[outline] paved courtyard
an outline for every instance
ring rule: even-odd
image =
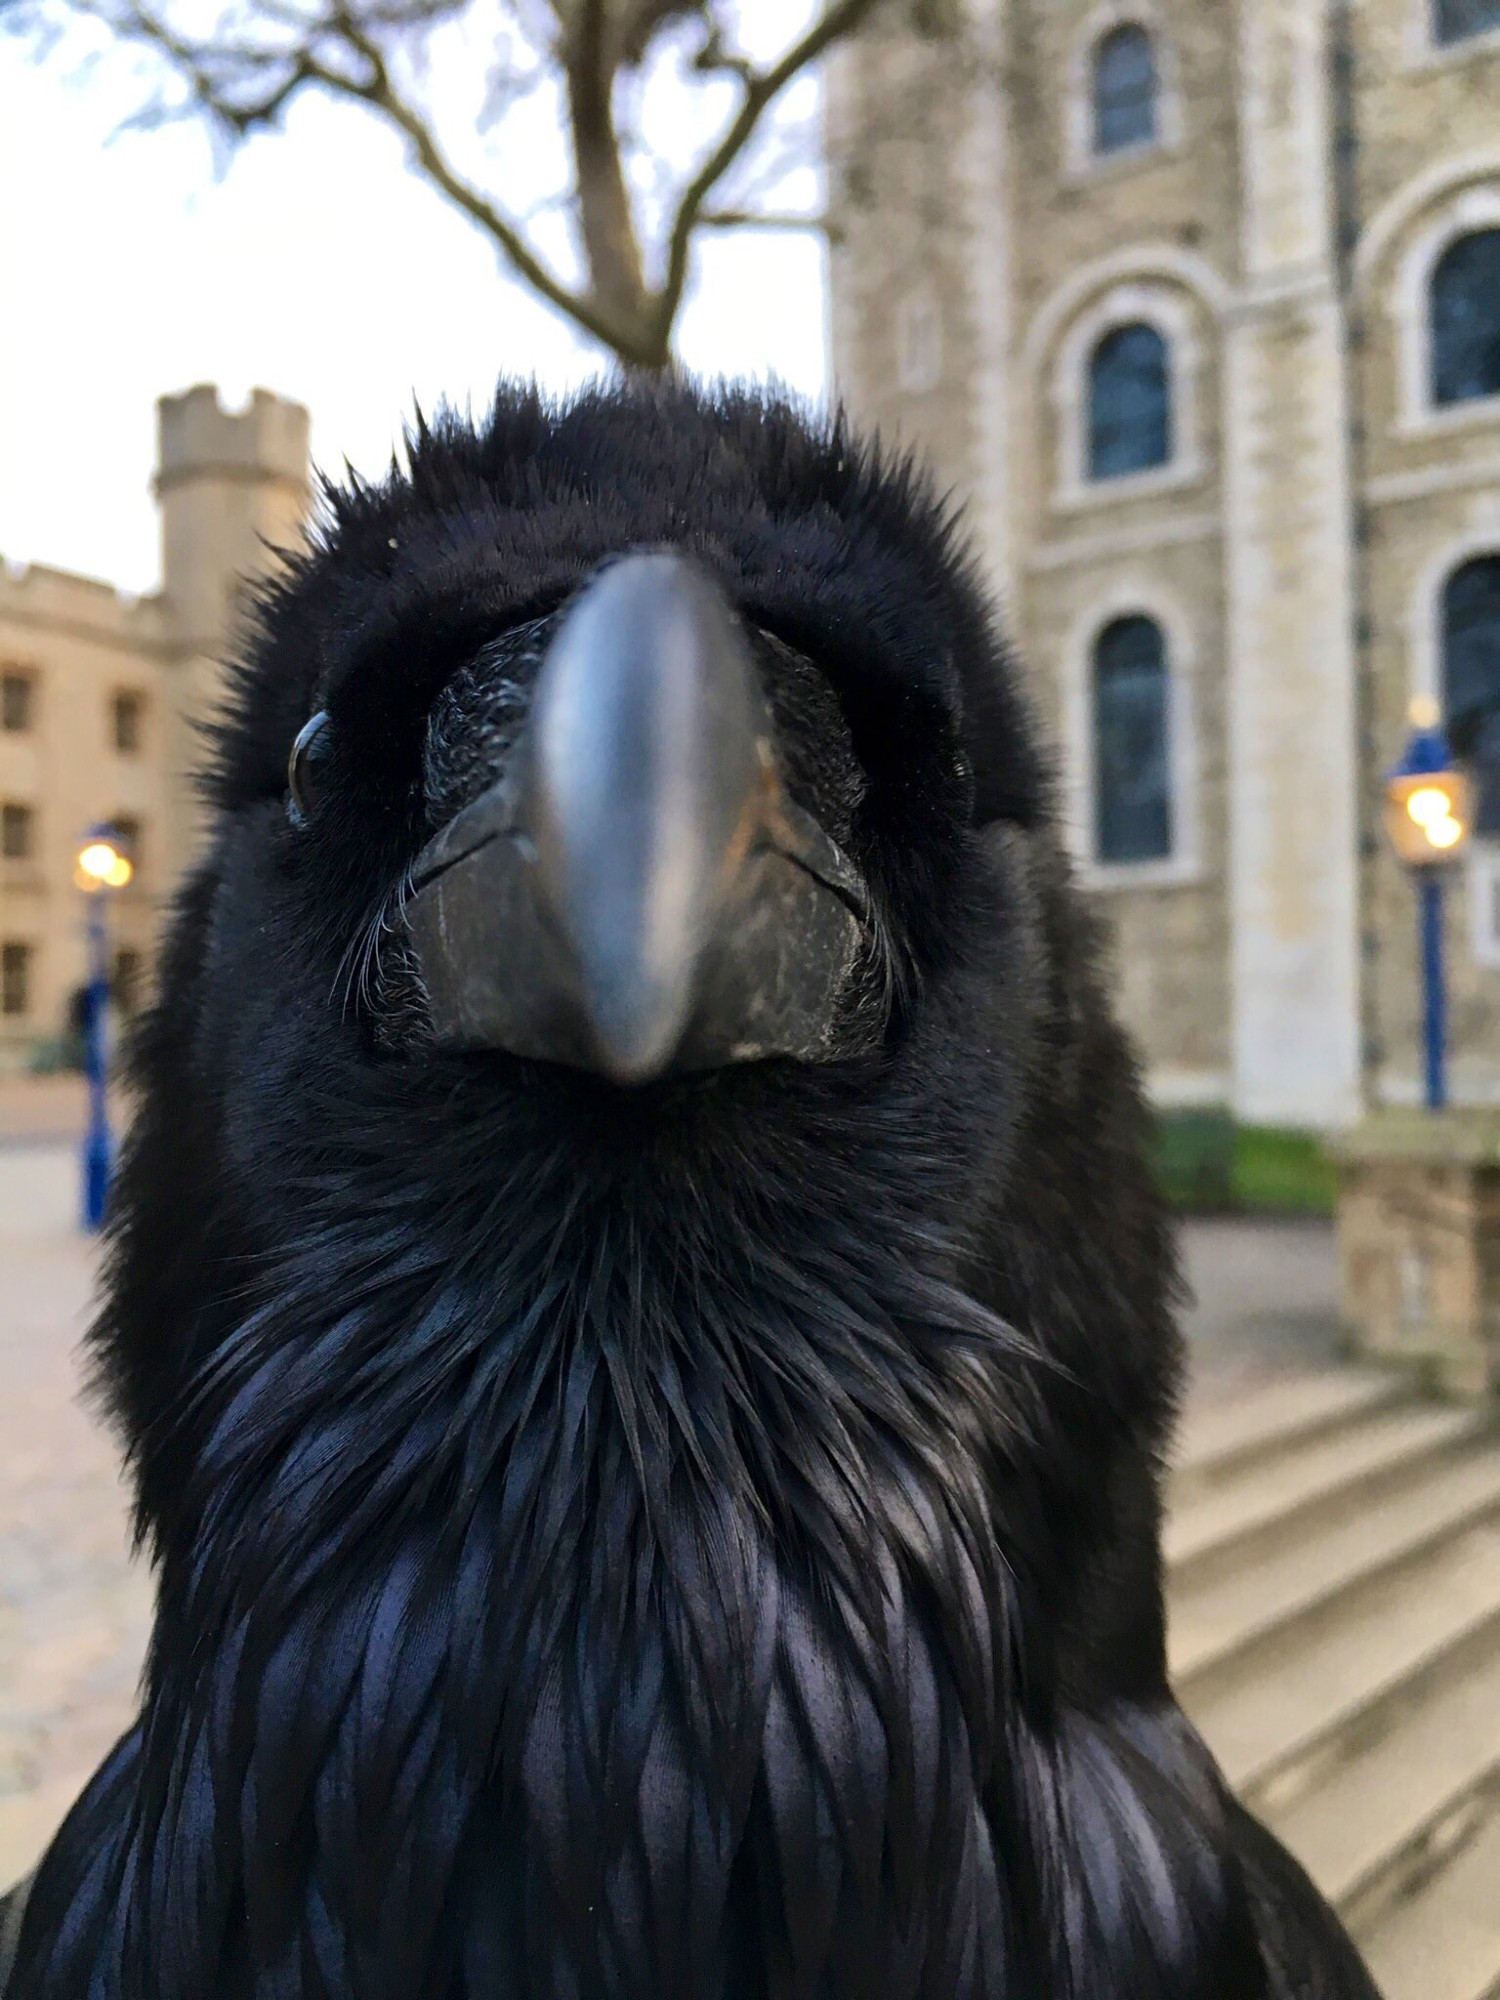
[[[26,1870],[86,1777],[122,1730],[131,1712],[151,1612],[148,1577],[128,1556],[126,1501],[114,1440],[85,1405],[78,1342],[86,1324],[93,1283],[93,1254],[73,1226],[77,1176],[73,1149],[44,1141],[0,1144],[0,1401],[0,1886]]]
[[[78,1348],[93,1291],[93,1251],[75,1228],[76,1149],[49,1129],[60,1121],[33,1108],[0,1142],[0,1408],[0,1888],[29,1868],[86,1778],[130,1719],[150,1620],[149,1578],[130,1558],[116,1443],[88,1404]],[[1334,1341],[1334,1276],[1330,1237],[1325,1229],[1298,1225],[1201,1223],[1186,1231],[1185,1260],[1198,1300],[1191,1317],[1199,1398],[1228,1397],[1273,1375],[1326,1360]],[[73,1099],[58,1095],[53,1113],[73,1110]]]

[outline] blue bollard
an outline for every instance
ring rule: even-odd
[[[1435,867],[1422,873],[1418,882],[1421,960],[1423,969],[1426,1102],[1429,1111],[1445,1110],[1448,1100],[1446,1065],[1447,1013],[1444,957],[1443,884],[1440,872]]]
[[[86,1012],[86,1068],[89,1092],[89,1109],[82,1156],[82,1223],[85,1231],[96,1232],[103,1223],[112,1168],[112,1146],[107,1103],[108,1060],[107,1039],[109,986],[107,921],[104,904],[106,892],[101,888],[88,893],[88,942],[89,976]]]

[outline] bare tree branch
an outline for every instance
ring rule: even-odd
[[[644,266],[626,181],[614,108],[614,82],[619,57],[606,0],[576,0],[572,21],[561,47],[571,124],[579,225],[595,297],[622,326],[640,322],[647,296]]]
[[[776,212],[751,209],[703,209],[698,216],[698,227],[722,231],[763,229],[771,231],[804,233],[824,229],[827,218],[821,213]]]
[[[733,46],[727,0],[496,0],[502,17],[475,122],[485,132],[545,84],[559,91],[572,161],[572,186],[514,213],[459,164],[460,155],[424,108],[422,86],[431,38],[469,16],[475,0],[247,0],[204,33],[184,28],[171,0],[58,0],[68,12],[104,23],[119,40],[160,57],[183,91],[176,104],[153,97],[129,123],[158,125],[173,117],[197,116],[233,143],[276,125],[291,103],[307,89],[362,106],[405,139],[413,166],[448,203],[472,222],[534,293],[628,364],[653,371],[668,367],[696,235],[705,230],[819,228],[824,218],[775,198],[791,164],[766,160],[761,174],[753,172],[768,115],[791,83],[893,0],[824,0],[817,20],[765,67]],[[685,58],[684,88],[733,86],[738,102],[683,186],[677,188],[665,150],[621,126],[632,97],[621,98],[621,79]],[[581,281],[553,266],[532,232],[532,222],[562,206],[572,218],[584,274]],[[18,26],[26,0],[0,0],[0,19]],[[644,218],[661,216],[656,255],[648,260]],[[745,168],[728,200],[712,200],[732,169]],[[35,11],[26,28],[40,50],[46,29]]]
[[[872,17],[882,0],[832,0],[818,21],[769,69],[746,81],[740,110],[684,192],[670,231],[666,275],[657,303],[657,332],[664,347],[668,342],[684,293],[694,230],[709,196],[749,143],[767,109],[796,76],[811,66],[838,40],[854,33]]]
[[[542,262],[511,218],[462,178],[448,160],[427,123],[399,95],[377,50],[365,43],[376,68],[371,85],[354,93],[378,110],[409,139],[415,159],[426,177],[461,211],[488,233],[527,283],[545,299],[625,360],[653,366],[653,357],[639,352],[635,329],[612,318],[593,293],[571,288]]]

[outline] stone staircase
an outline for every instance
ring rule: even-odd
[[[1401,1377],[1344,1371],[1290,1377],[1205,1408],[1191,1409],[1181,1442],[1167,1533],[1172,1671],[1179,1696],[1241,1796],[1301,1860],[1355,1935],[1386,2000],[1500,2000],[1500,1434],[1477,1412],[1424,1402]]]

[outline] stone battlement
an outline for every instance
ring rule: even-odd
[[[260,388],[253,390],[247,407],[239,412],[222,406],[215,385],[200,384],[179,395],[162,397],[158,402],[159,464],[155,486],[159,494],[183,480],[211,475],[233,479],[281,479],[305,492],[311,419],[305,407]]]
[[[155,597],[141,597],[118,589],[105,581],[38,563],[13,563],[0,557],[0,622],[87,630],[127,645],[155,647],[165,640],[161,601]]]

